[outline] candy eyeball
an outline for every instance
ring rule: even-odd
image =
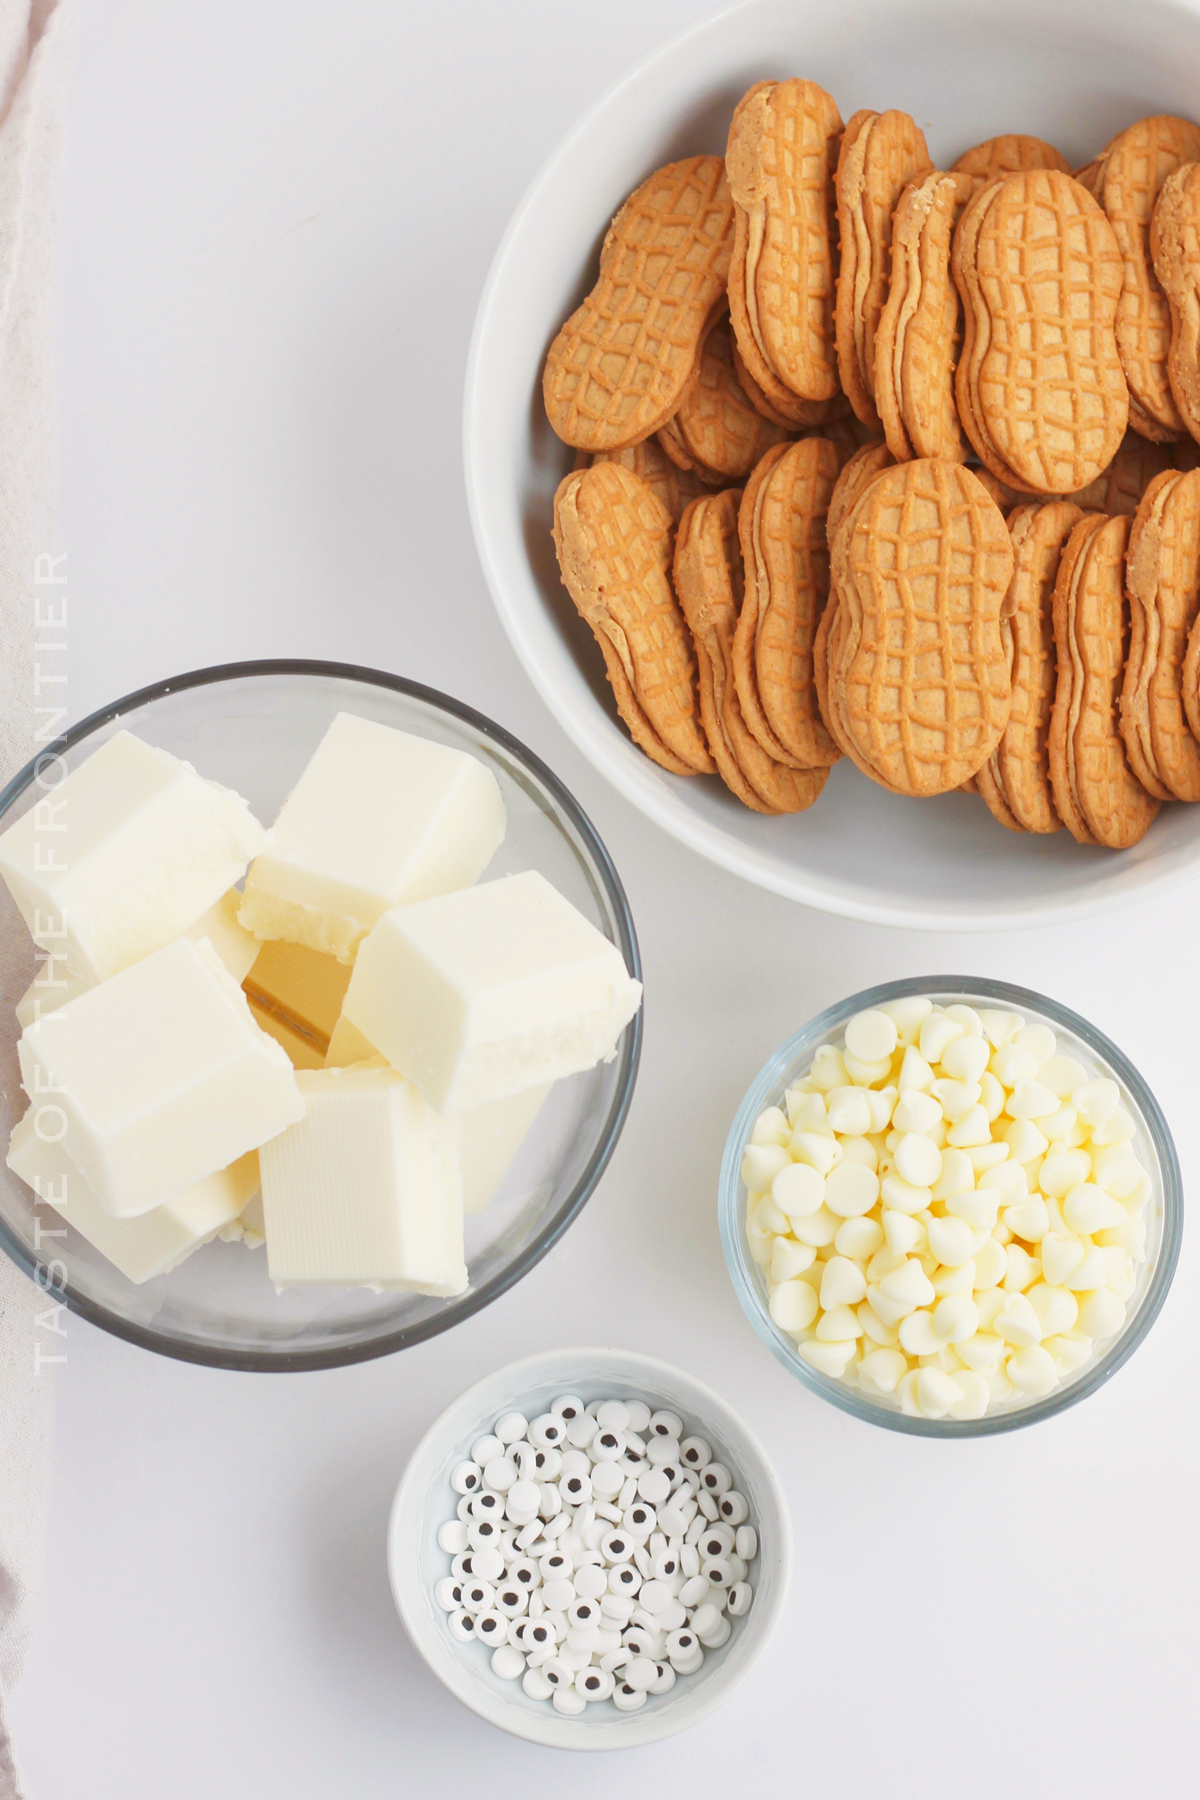
[[[759,1538],[734,1472],[721,1461],[701,1421],[687,1422],[676,1412],[624,1397],[590,1401],[569,1394],[552,1402],[547,1412],[506,1412],[453,1468],[449,1486],[462,1510],[440,1526],[436,1541],[449,1560],[432,1591],[452,1639],[485,1659],[492,1678],[521,1683],[524,1695],[570,1716],[583,1716],[593,1706],[631,1713],[700,1670],[706,1657],[721,1649],[752,1605]],[[879,1228],[851,1214],[841,1226],[856,1247],[883,1239]],[[843,1293],[859,1292],[854,1263],[831,1277]],[[790,1280],[776,1292],[799,1290],[815,1316],[819,1301],[813,1287]],[[759,1145],[778,1149],[778,1122],[770,1120],[759,1132]],[[776,1305],[789,1320],[801,1314],[777,1298]],[[797,1246],[796,1266],[816,1255]],[[774,1220],[786,1229],[790,1218],[776,1207]],[[801,1181],[824,1178],[808,1165]],[[845,1167],[871,1175],[863,1164],[851,1161]],[[860,1107],[850,1122],[864,1124]]]

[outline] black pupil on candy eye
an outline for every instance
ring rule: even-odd
[[[608,1448],[615,1445],[616,1439],[610,1434],[604,1434],[600,1441],[602,1446]]]

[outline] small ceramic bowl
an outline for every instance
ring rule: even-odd
[[[738,1111],[727,1139],[720,1178],[719,1215],[723,1247],[734,1289],[757,1334],[783,1365],[812,1391],[860,1419],[898,1431],[940,1438],[957,1438],[1008,1431],[1052,1417],[1096,1391],[1127,1361],[1147,1334],[1161,1308],[1173,1278],[1182,1236],[1183,1196],[1180,1169],[1171,1133],[1153,1094],[1126,1056],[1090,1023],[1051,999],[1010,984],[957,976],[929,976],[888,983],[851,996],[814,1018],[781,1047],[755,1078]],[[799,1356],[795,1342],[770,1316],[763,1272],[751,1255],[746,1234],[746,1191],[739,1171],[754,1122],[765,1107],[781,1104],[787,1088],[810,1068],[820,1045],[842,1042],[846,1022],[861,1011],[914,995],[928,996],[943,1005],[958,1001],[1013,1010],[1054,1030],[1061,1051],[1077,1059],[1093,1077],[1113,1078],[1137,1129],[1131,1146],[1151,1178],[1151,1194],[1146,1204],[1147,1248],[1122,1329],[1088,1362],[1048,1394],[1036,1399],[1012,1399],[972,1420],[918,1418],[903,1413],[897,1401],[820,1373]]]
[[[512,1734],[551,1747],[589,1750],[629,1748],[661,1739],[700,1721],[730,1697],[766,1646],[784,1601],[791,1557],[791,1527],[785,1496],[760,1444],[736,1411],[713,1391],[683,1371],[646,1356],[601,1347],[549,1351],[492,1373],[461,1395],[431,1427],[413,1453],[394,1497],[388,1533],[388,1567],[395,1601],[411,1640],[442,1683],[477,1714]],[[449,1559],[436,1540],[440,1526],[454,1516],[458,1497],[450,1487],[450,1473],[502,1413],[515,1410],[532,1419],[567,1392],[583,1399],[634,1398],[681,1415],[688,1429],[708,1439],[746,1497],[760,1546],[750,1574],[755,1599],[722,1648],[707,1652],[701,1668],[634,1713],[620,1714],[609,1701],[592,1704],[579,1717],[560,1714],[550,1701],[530,1699],[518,1680],[501,1680],[491,1671],[489,1650],[478,1641],[456,1642],[434,1597],[434,1584],[449,1572]]]

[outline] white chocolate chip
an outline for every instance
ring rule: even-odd
[[[1056,1054],[1057,1044],[1055,1033],[1047,1026],[1036,1023],[1024,1026],[1015,1036],[1013,1040],[1016,1046],[1027,1051],[1034,1059],[1039,1069]]]
[[[789,1218],[806,1218],[816,1212],[825,1200],[825,1176],[810,1163],[795,1163],[789,1161],[775,1176],[771,1184],[771,1198],[779,1210]]]
[[[1101,1079],[1083,1083],[1073,1091],[1070,1097],[1082,1120],[1094,1130],[1105,1125],[1120,1106],[1120,1090],[1116,1082],[1109,1079]]]
[[[830,1211],[842,1218],[854,1218],[868,1213],[879,1198],[880,1183],[876,1174],[861,1163],[844,1161],[825,1178],[825,1204]]]
[[[945,1013],[934,1012],[926,1020],[921,1028],[918,1041],[921,1054],[930,1065],[938,1063],[949,1044],[964,1035],[963,1024],[949,1018]]]
[[[895,1404],[912,1416],[972,1419],[1003,1403],[1021,1404],[1054,1389],[1122,1326],[1146,1255],[1145,1207],[1156,1191],[1135,1150],[1137,1127],[1120,1102],[1120,1087],[1057,1047],[1054,1031],[1005,1011],[916,1000],[859,1014],[850,1022],[844,1046],[822,1045],[808,1075],[793,1083],[780,1107],[763,1109],[746,1148],[746,1243],[764,1271],[772,1313],[812,1368]]]
[[[906,1045],[915,1042],[922,1024],[932,1010],[932,1002],[923,996],[912,996],[885,1003],[881,1010],[895,1023],[899,1043]]]
[[[1072,1230],[1080,1234],[1089,1236],[1098,1231],[1119,1227],[1127,1216],[1121,1202],[1094,1182],[1085,1182],[1074,1187],[1067,1193],[1062,1203],[1063,1217]]]
[[[811,1285],[798,1279],[790,1279],[780,1283],[771,1294],[769,1308],[773,1320],[786,1332],[793,1333],[803,1330],[812,1324],[818,1312],[818,1297]]]
[[[965,1036],[948,1044],[941,1057],[941,1064],[946,1076],[967,1084],[977,1084],[988,1066],[991,1053],[988,1045],[982,1036]]]
[[[866,1062],[875,1062],[890,1057],[897,1045],[898,1031],[895,1020],[886,1012],[871,1009],[858,1014],[849,1021],[845,1029],[845,1047],[856,1059]]]

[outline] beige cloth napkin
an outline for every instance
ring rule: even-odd
[[[56,482],[51,334],[54,251],[64,102],[74,20],[72,0],[0,0],[0,782],[6,781],[31,754],[34,723],[35,596],[61,595],[64,590],[35,584],[36,558],[54,553],[53,506]],[[53,1365],[36,1372],[35,1344],[46,1335],[35,1319],[50,1303],[0,1252],[0,1800],[20,1800],[21,1791],[6,1720],[5,1698],[21,1672],[31,1627],[47,1507]],[[0,968],[0,1005],[10,1005],[28,971]],[[61,654],[43,656],[48,672],[65,662]]]

